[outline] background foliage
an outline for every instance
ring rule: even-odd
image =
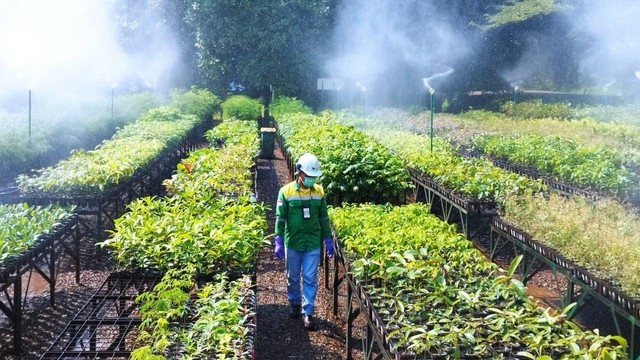
[[[175,77],[179,85],[195,83],[224,97],[228,93],[243,93],[267,101],[275,92],[281,95],[296,96],[314,108],[320,101],[315,84],[317,78],[331,76],[325,73],[324,66],[337,45],[332,32],[338,15],[345,4],[338,0],[285,0],[253,1],[221,0],[149,0],[145,1],[119,0],[121,17],[127,23],[144,18],[144,6],[159,8],[180,42],[183,67]],[[478,42],[473,51],[475,55],[465,60],[465,66],[456,70],[446,90],[453,93],[467,89],[508,90],[510,85],[503,77],[505,70],[515,67],[531,44],[531,40],[541,41],[548,53],[553,67],[542,66],[530,78],[538,88],[570,89],[580,83],[579,50],[588,44],[588,39],[572,30],[561,14],[581,8],[580,0],[492,0],[479,2],[475,0],[437,0],[432,3],[443,16],[460,18],[466,35]],[[133,29],[123,26],[123,38],[133,46],[138,42],[143,42],[150,29]],[[411,0],[397,0],[398,8],[410,4]]]

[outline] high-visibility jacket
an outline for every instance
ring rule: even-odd
[[[291,248],[299,251],[304,251],[316,249],[320,247],[322,238],[331,237],[331,232],[326,200],[322,186],[315,184],[312,188],[304,189],[299,186],[296,180],[287,184],[280,189],[277,200],[275,234],[278,235],[284,235],[284,241],[285,247]],[[308,219],[304,216],[306,211],[305,208],[308,208]]]

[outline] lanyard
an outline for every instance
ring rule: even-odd
[[[310,207],[311,193],[311,188],[309,191],[309,197],[306,204],[299,189],[298,190],[298,194],[302,203],[302,213],[303,219],[310,219],[311,217]]]

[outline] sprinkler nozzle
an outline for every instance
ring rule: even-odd
[[[428,90],[431,95],[433,95],[435,92],[435,90],[430,86],[429,81],[432,77],[428,78],[422,78],[423,83]]]
[[[606,93],[608,91],[609,87],[615,83],[616,81],[616,79],[614,79],[612,80],[603,87],[603,89]]]

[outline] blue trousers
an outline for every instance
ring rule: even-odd
[[[289,248],[285,248],[285,261],[287,284],[288,300],[291,305],[302,305],[302,313],[308,315],[312,315],[314,310],[314,305],[317,289],[317,272],[321,249],[320,248],[306,251],[299,251]],[[302,292],[300,287],[301,273],[302,275]]]

